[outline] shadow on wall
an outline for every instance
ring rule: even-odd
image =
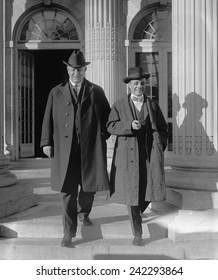
[[[206,108],[208,108],[208,102],[198,94],[196,92],[192,92],[187,94],[183,104],[181,104],[179,98],[177,94],[173,94],[173,101],[175,113],[175,116],[180,118],[181,113],[184,113],[180,110],[183,108],[186,114],[181,124],[178,124],[178,132],[176,136],[177,148],[179,150],[175,151],[180,155],[185,155],[189,156],[190,155],[201,156],[202,154],[206,154],[206,156],[214,156],[216,152],[214,145],[214,139],[213,135],[208,135],[202,123],[202,117]]]

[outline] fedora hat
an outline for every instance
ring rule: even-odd
[[[144,78],[147,79],[151,76],[150,75],[149,73],[144,73],[142,67],[132,67],[128,69],[128,76],[124,78],[123,79],[124,82],[127,83],[132,80],[136,80]]]
[[[79,50],[75,50],[71,55],[68,60],[68,62],[63,61],[63,63],[67,65],[68,66],[75,68],[79,68],[87,65],[91,63],[90,62],[86,62],[82,52]]]

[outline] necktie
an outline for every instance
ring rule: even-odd
[[[73,89],[77,97],[78,95],[79,89],[78,85],[74,85],[76,86],[73,86]]]

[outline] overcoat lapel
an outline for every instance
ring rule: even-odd
[[[66,100],[71,103],[72,101],[72,96],[69,85],[69,82],[66,82],[62,87],[61,85],[60,90],[63,94]]]
[[[71,92],[69,82],[66,83],[66,84],[61,87],[60,86],[60,91],[61,91],[66,101],[67,106],[69,109],[67,110],[70,110],[72,114],[72,119],[74,119],[74,113],[75,115],[74,107],[73,103],[75,102]]]
[[[80,98],[82,103],[88,98],[92,91],[94,87],[91,83],[90,85],[86,79],[85,78],[81,88],[81,92],[79,93],[78,100],[78,102]],[[67,101],[72,102],[72,94],[70,88],[69,81],[65,83],[60,89]]]
[[[81,90],[83,92],[79,93],[81,94],[81,103],[85,102],[86,100],[90,95],[93,90],[94,86],[91,84],[85,79],[84,79]]]
[[[147,102],[148,99],[145,95],[144,97],[144,108],[143,106],[144,112],[144,119],[145,121],[148,115],[148,111],[147,104],[148,100]]]
[[[124,103],[126,110],[126,114],[127,120],[131,120],[132,118],[132,120],[136,119],[136,117],[134,111],[131,106],[130,94],[128,94],[125,99],[124,102]]]
[[[84,107],[85,109],[88,105],[87,106],[83,106],[85,102],[88,98],[90,95],[92,91],[94,86],[85,79],[84,80],[82,84],[81,90],[77,99],[76,103],[80,101],[81,101],[81,108],[83,108],[82,112],[84,112]],[[70,89],[69,80],[66,84],[61,87],[60,88],[60,89],[64,96],[67,102],[69,102],[71,105],[74,101],[73,100],[72,94]],[[86,112],[86,109],[85,110]]]

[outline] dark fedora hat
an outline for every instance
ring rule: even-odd
[[[90,62],[86,62],[82,52],[79,50],[75,50],[71,55],[68,60],[68,62],[63,61],[63,63],[67,65],[68,66],[75,68],[78,68],[83,67],[89,64],[90,64]]]
[[[128,69],[128,76],[124,78],[123,79],[124,82],[127,83],[132,80],[136,80],[144,78],[148,79],[150,76],[150,74],[148,73],[144,73],[142,67],[132,67]]]

